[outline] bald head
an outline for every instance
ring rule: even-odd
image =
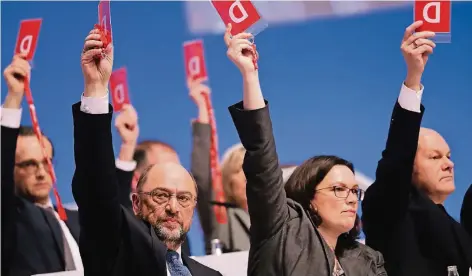
[[[436,146],[442,146],[446,145],[448,148],[447,143],[443,137],[436,131],[432,129],[422,127],[420,130],[418,143],[418,147],[429,148]]]
[[[421,128],[419,133],[418,146],[414,165],[413,178],[413,183],[427,194],[434,202],[439,204],[443,203],[448,195],[454,191],[454,173],[453,169],[454,165],[451,159],[451,154],[449,146],[443,137],[435,130],[427,128]]]
[[[149,191],[158,188],[168,189],[173,191],[178,190],[189,192],[196,196],[197,193],[195,180],[189,172],[181,165],[177,163],[173,162],[168,162],[164,163],[159,163],[149,166],[142,174],[138,181],[137,188],[138,191]]]

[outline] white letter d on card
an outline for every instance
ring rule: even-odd
[[[423,17],[426,22],[436,24],[440,22],[440,2],[433,2],[426,4],[423,10]],[[428,10],[431,8],[435,8],[435,18],[430,18],[428,14]]]
[[[240,23],[246,19],[248,18],[248,14],[239,0],[233,2],[230,7],[229,9],[229,13],[231,20],[235,23]],[[239,17],[236,17],[235,13],[234,15],[234,10],[237,6],[243,16]]]

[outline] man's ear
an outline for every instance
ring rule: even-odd
[[[131,192],[131,198],[133,211],[135,215],[139,214],[140,210],[141,202],[141,200],[138,194],[133,192],[132,194]]]
[[[131,188],[133,192],[137,189],[136,188],[140,175],[140,173],[136,171],[135,171],[133,175],[132,183],[131,184]]]

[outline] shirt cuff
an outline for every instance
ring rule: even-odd
[[[109,112],[109,96],[107,91],[107,94],[103,97],[99,98],[93,97],[85,97],[82,93],[81,100],[81,108],[80,108],[82,112],[90,114],[108,114]]]
[[[14,109],[1,107],[0,111],[1,117],[0,122],[1,126],[7,127],[10,128],[14,128],[16,129],[20,127],[21,121],[22,109]]]
[[[421,111],[421,103],[422,95],[424,90],[424,86],[421,86],[421,90],[420,91],[416,91],[409,88],[403,83],[401,89],[400,94],[398,100],[399,105],[404,109],[414,112],[420,113]]]
[[[117,159],[115,163],[117,168],[123,171],[127,171],[128,172],[133,171],[136,169],[137,163],[136,161],[125,161]]]

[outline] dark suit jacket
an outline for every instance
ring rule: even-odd
[[[375,182],[368,188],[362,205],[363,209],[363,226],[366,237],[366,244],[382,252],[385,258],[387,271],[390,276],[413,276],[422,275],[435,276],[447,275],[447,266],[457,265],[459,275],[469,275],[469,267],[472,263],[472,241],[462,226],[447,214],[443,206],[434,204],[427,196],[413,186],[411,182],[414,161],[417,148],[419,133],[424,107],[421,108],[421,113],[411,112],[401,108],[397,102],[393,111],[386,147],[378,164]]]
[[[268,106],[259,110],[245,111],[241,102],[229,108],[241,141],[247,151],[244,160],[243,169],[247,179],[247,186],[246,190],[251,221],[250,235],[251,241],[248,264],[248,275],[302,276],[306,275],[331,276],[333,272],[335,257],[301,205],[288,198],[285,193],[281,167],[278,160]],[[338,259],[346,274],[350,276],[361,276],[386,275],[383,266],[382,254],[354,241],[351,248],[346,248]]]
[[[472,186],[471,184],[464,197],[464,198],[461,210],[461,223],[464,228],[469,234],[472,238]]]
[[[2,192],[1,197],[2,214],[1,218],[2,230],[2,275],[28,275],[40,273],[63,271],[65,267],[64,259],[62,230],[57,220],[54,215],[37,206],[33,203],[15,194],[15,185],[13,180],[13,176],[15,160],[15,154],[19,129],[8,128],[1,126],[1,166],[2,170],[1,177]],[[78,218],[76,211],[66,210],[69,219],[66,223],[75,239],[78,240],[79,235]]]
[[[80,211],[81,234],[79,243],[86,275],[166,275],[166,247],[157,237],[153,228],[146,222],[137,218],[129,209],[120,204],[116,172],[114,168],[114,159],[111,130],[112,110],[111,105],[109,114],[87,114],[80,111],[80,103],[73,105],[74,127],[74,145],[76,169],[72,184],[73,194]],[[211,276],[221,274],[190,259],[182,253],[182,259],[194,276],[205,275]]]
[[[2,199],[2,215],[1,219],[2,227],[2,275],[8,275],[17,276],[64,271],[65,267],[64,258],[62,230],[57,220],[53,215],[29,201],[15,194],[13,175],[15,160],[15,155],[18,133],[18,129],[13,129],[1,126],[1,139]],[[68,218],[65,222],[74,238],[78,242],[80,233],[79,216],[77,211],[66,209],[66,213]],[[127,181],[131,182],[132,172],[117,170],[120,176],[120,185]]]

